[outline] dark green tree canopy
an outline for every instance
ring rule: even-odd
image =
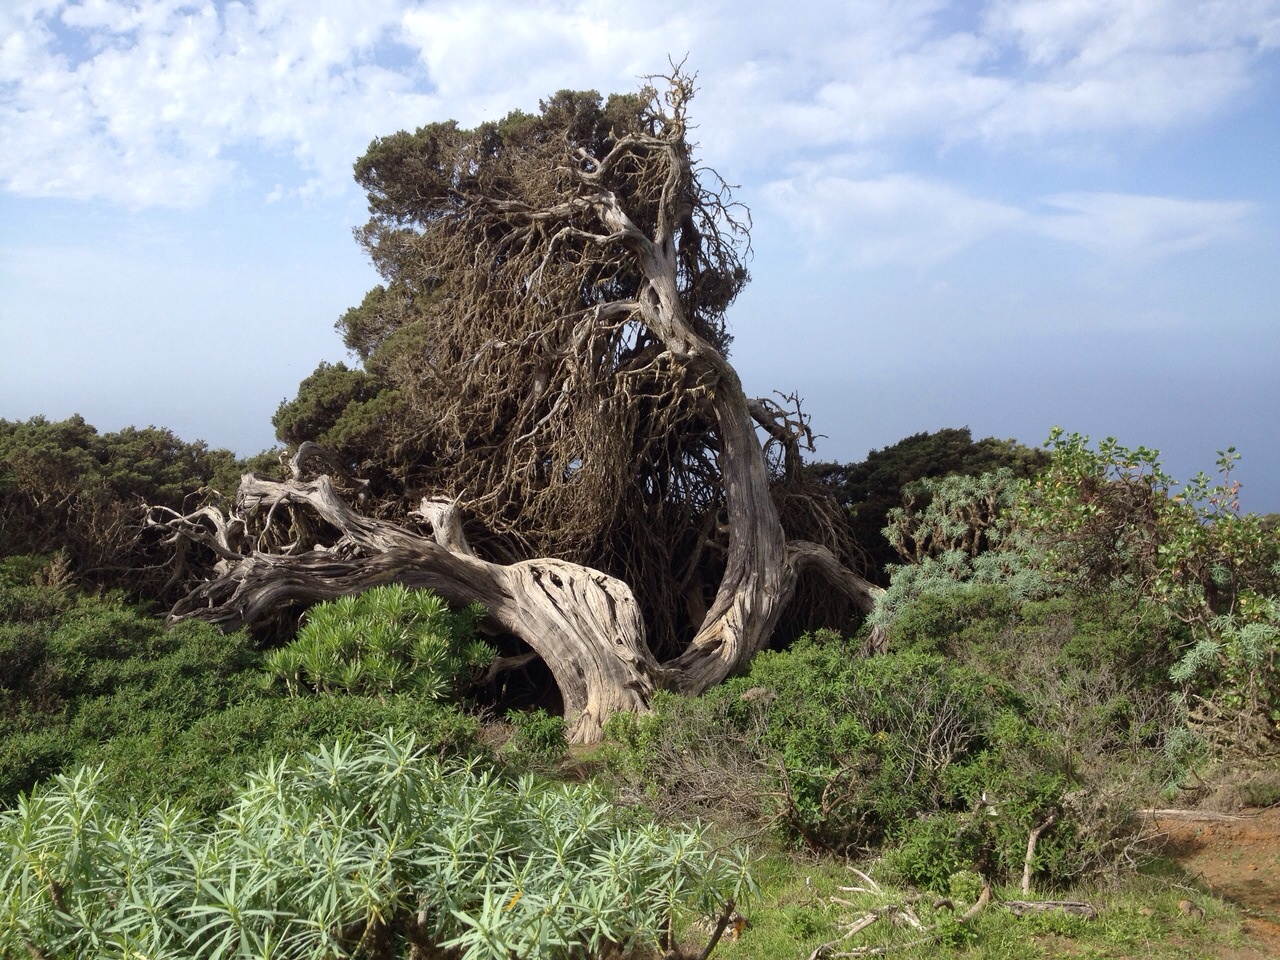
[[[805,574],[824,579],[843,611],[870,609],[875,589],[850,569],[838,507],[828,489],[805,479],[799,452],[813,438],[797,400],[749,399],[727,357],[726,312],[747,279],[748,218],[718,175],[698,165],[686,117],[694,80],[679,70],[627,97],[561,91],[532,115],[518,112],[469,130],[447,121],[377,139],[356,165],[356,179],[368,191],[371,219],[356,235],[385,281],[338,322],[347,344],[365,364],[363,373],[322,366],[276,417],[281,436],[299,445],[290,481],[245,477],[232,517],[209,511],[172,521],[173,538],[200,544],[216,557],[208,576],[173,611],[237,624],[277,614],[285,603],[328,599],[391,581],[431,588],[452,602],[481,602],[493,623],[529,644],[554,675],[577,740],[596,739],[608,714],[643,708],[658,687],[695,692],[719,682],[768,644]],[[338,441],[338,455],[325,455],[313,440]]]
[[[355,179],[368,192],[371,220],[357,235],[389,285],[377,288],[338,322],[347,346],[379,372],[388,370],[396,349],[382,353],[382,347],[408,327],[418,327],[436,351],[445,347],[430,337],[432,314],[446,314],[450,328],[458,294],[475,303],[474,312],[500,309],[513,323],[541,330],[549,311],[583,310],[637,297],[645,277],[617,251],[602,256],[589,237],[595,233],[589,202],[592,190],[610,190],[638,230],[652,232],[659,220],[662,205],[682,207],[676,235],[665,239],[677,250],[681,304],[694,330],[722,351],[729,345],[724,313],[748,278],[738,255],[746,240],[745,226],[730,214],[745,215],[745,210],[728,206],[722,183],[709,191],[699,169],[655,191],[655,171],[632,136],[670,137],[669,125],[683,123],[683,118],[655,112],[653,88],[635,94],[613,95],[605,103],[596,92],[561,91],[543,103],[537,116],[518,111],[467,131],[451,120],[377,139],[355,165]],[[467,198],[481,195],[488,201],[479,211]],[[553,249],[541,248],[540,241],[553,237]],[[458,256],[462,246],[474,256]]]
[[[1045,451],[1025,446],[1011,439],[986,438],[974,441],[968,427],[917,433],[880,450],[872,450],[863,462],[845,464],[815,463],[806,468],[812,478],[829,486],[847,512],[852,538],[866,551],[868,574],[887,584],[886,564],[902,561],[882,532],[887,523],[889,511],[902,506],[904,488],[916,480],[960,474],[976,476],[1007,466],[1018,477],[1031,477],[1050,460]]]
[[[645,311],[660,298],[622,233],[601,243],[598,199],[606,193],[639,233],[659,236],[676,263],[674,295],[692,333],[723,354],[730,343],[724,313],[746,282],[747,216],[715,174],[695,165],[685,134],[682,100],[692,88],[645,89],[629,95],[559,91],[532,114],[518,111],[468,130],[450,120],[376,139],[355,165],[355,178],[368,193],[371,218],[356,236],[385,280],[338,320],[338,330],[365,370],[322,364],[275,415],[278,438],[294,447],[310,439],[327,448],[348,470],[370,480],[384,516],[409,509],[424,491],[465,499],[475,520],[473,534],[499,557],[553,555],[590,564],[638,584],[662,647],[693,630],[722,568],[722,553],[701,545],[722,507],[712,398],[695,374],[647,322]],[[659,144],[679,150],[679,165],[663,163]]]
[[[233,494],[242,472],[249,467],[266,468],[270,458],[259,458],[250,464],[238,460],[232,452],[208,448],[203,442],[185,443],[170,430],[154,427],[134,428],[103,434],[77,414],[61,422],[38,417],[25,421],[0,421],[0,555],[46,554],[63,549],[72,576],[88,586],[119,587],[131,593],[159,595],[168,577],[165,551],[156,550],[155,538],[142,537],[145,504],[177,511],[188,510],[202,502]]]

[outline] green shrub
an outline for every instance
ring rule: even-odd
[[[1162,786],[1186,776],[1186,758],[1167,755],[1163,745],[1183,729],[1183,713],[1172,696],[1167,674],[1181,630],[1157,611],[1138,609],[1129,591],[1104,591],[1082,596],[1071,590],[1049,599],[1018,603],[1004,585],[964,585],[941,594],[925,594],[902,611],[891,634],[891,647],[940,653],[950,661],[989,676],[995,685],[1018,691],[1017,701],[998,712],[987,734],[988,746],[974,761],[952,767],[948,774],[952,795],[997,797],[1000,816],[982,821],[981,844],[997,876],[1019,871],[1028,831],[1053,812],[1059,821],[1039,842],[1036,871],[1040,879],[1063,881],[1106,865],[1126,843],[1132,828],[1125,820],[1130,809],[1147,805]],[[902,875],[920,883],[936,884],[937,876],[923,876],[903,866]],[[913,826],[929,819],[925,814],[895,836],[906,845]]]
[[[1005,586],[996,584],[955,583],[940,590],[925,590],[911,602],[901,606],[889,625],[889,645],[892,650],[949,655],[967,647],[989,645],[1000,632],[1017,622],[1022,608]]]
[[[765,739],[770,704],[754,696],[761,688],[751,688],[746,678],[731,680],[695,699],[660,690],[654,696],[649,714],[615,714],[605,724],[605,742],[596,756],[602,776],[625,802],[649,808],[666,820],[690,820],[703,817],[749,824],[772,818],[777,813],[771,797],[776,793],[776,755]]]
[[[393,729],[404,735],[411,735],[442,758],[487,756],[479,741],[479,721],[448,705],[431,702],[408,693],[379,698],[345,695],[320,698],[295,698],[267,695],[245,700],[208,714],[166,736],[155,730],[115,739],[79,756],[91,762],[103,764],[102,787],[114,794],[144,802],[170,801],[209,814],[229,804],[239,783],[270,760],[288,753],[299,754],[336,739],[353,740],[370,730]]]
[[[162,624],[113,598],[85,597],[51,587],[0,585],[0,797],[6,801],[66,765],[94,761],[104,743],[139,736],[164,744],[197,719],[242,701],[265,695],[259,655],[244,633],[225,634],[210,625],[191,622],[166,632]]]
[[[921,595],[899,611],[889,630],[890,649],[942,655],[982,670],[1026,690],[1029,660],[1045,662],[1048,676],[1035,681],[1043,687],[1045,679],[1055,683],[1070,673],[1086,673],[1098,678],[1111,674],[1123,685],[1164,696],[1175,691],[1168,675],[1189,635],[1184,627],[1153,609],[1143,608],[1131,592],[1120,590],[1099,591],[1083,595],[1070,590],[1052,598],[1020,602],[1005,584],[969,584]],[[1038,691],[1051,700],[1057,693],[1042,689]]]
[[[951,894],[954,877],[978,876],[973,869],[983,856],[982,822],[974,817],[953,813],[931,815],[916,821],[905,821],[895,832],[895,844],[889,851],[886,864],[890,872],[910,884],[933,892]]]
[[[931,599],[944,600],[953,596],[1005,597],[1006,603],[1020,604],[1053,595],[1056,587],[1039,571],[1041,548],[1009,519],[1024,484],[1008,467],[978,476],[952,476],[919,480],[903,489],[903,505],[888,512],[884,534],[904,563],[888,565],[889,586],[877,600],[869,622],[885,629],[893,629],[903,615],[927,616],[928,610],[917,609]]]
[[[477,721],[447,706],[415,694],[289,698],[263,669],[263,658],[245,633],[224,634],[211,625],[190,621],[165,631],[162,623],[115,599],[77,596],[73,591],[37,585],[18,586],[0,580],[0,802],[7,802],[60,771],[79,765],[103,765],[102,784],[119,794],[145,800],[170,799],[205,812],[228,802],[233,785],[272,756],[308,750],[318,743],[390,726],[415,733],[444,755],[479,754]]]
[[[612,806],[591,788],[553,785],[528,777],[506,783],[471,766],[443,765],[427,756],[411,737],[382,735],[318,750],[298,760],[282,759],[240,784],[233,801],[216,820],[203,820],[173,805],[117,810],[103,798],[99,774],[86,768],[24,798],[0,819],[0,954],[68,957],[143,956],[186,957],[403,956],[411,946],[428,955],[554,960],[609,955],[634,947],[651,950],[669,942],[675,912],[715,913],[729,898],[741,902],[753,887],[742,856],[711,851],[699,829],[628,828],[616,822]]]
[[[1176,483],[1163,471],[1158,452],[1144,447],[1128,448],[1109,437],[1090,448],[1089,438],[1055,429],[1047,442],[1053,452],[1049,468],[1027,487],[1014,521],[1043,545],[1043,568],[1050,576],[1087,592],[1123,587],[1141,603],[1184,625],[1190,636],[1170,674],[1191,700],[1205,703],[1208,709],[1191,712],[1207,738],[1236,754],[1253,755],[1280,737],[1280,603],[1280,539],[1259,516],[1240,512],[1239,483],[1230,477],[1238,456],[1232,447],[1219,454],[1219,482],[1201,473],[1175,491]]]
[[[555,763],[565,756],[568,749],[567,726],[563,717],[549,713],[540,708],[532,711],[508,713],[507,718],[512,725],[514,733],[508,747],[509,751],[517,757],[543,764]]]
[[[160,537],[145,531],[143,504],[181,512],[220,497],[230,499],[242,473],[248,468],[265,468],[275,459],[261,455],[249,461],[238,460],[229,450],[209,450],[204,443],[185,443],[167,429],[151,427],[101,434],[77,415],[56,423],[39,416],[22,423],[0,419],[0,556],[60,551],[65,563],[63,574],[81,585],[126,591],[131,598],[154,597],[175,586],[168,567],[173,554]]]
[[[436,593],[391,584],[316,605],[308,611],[305,622],[292,643],[267,655],[267,668],[283,679],[292,694],[304,690],[369,695],[409,692],[435,701],[457,697],[493,659],[493,649],[475,638],[475,628],[486,613],[479,604],[455,612]]]
[[[917,651],[863,659],[857,642],[826,632],[804,638],[787,651],[762,653],[747,674],[693,700],[667,695],[656,697],[650,716],[616,718],[607,725],[606,774],[622,785],[624,796],[681,817],[696,811],[688,797],[702,797],[708,814],[769,820],[787,838],[815,849],[845,850],[896,842],[905,845],[907,862],[920,861],[945,842],[950,848],[926,873],[917,867],[904,871],[914,883],[938,887],[956,870],[972,867],[978,855],[995,875],[1008,876],[1020,870],[1029,830],[1062,809],[1070,784],[1064,765],[1066,753],[1058,738],[1037,726],[1033,706],[1006,683],[965,664]],[[1046,870],[1061,867],[1064,876],[1083,867],[1066,856],[1052,861],[1045,855]],[[1040,841],[1048,853],[1056,842],[1074,842],[1066,831]],[[971,821],[982,828],[960,833],[956,825]]]
[[[821,635],[797,645],[789,657],[767,657],[750,678],[776,693],[769,720],[769,738],[784,772],[785,824],[812,846],[835,847],[881,842],[902,824],[930,811],[970,809],[982,791],[1005,786],[1020,792],[1026,788],[1016,783],[978,785],[955,775],[981,760],[998,747],[994,732],[1001,713],[1015,713],[1026,708],[1010,690],[977,671],[933,656],[909,653],[864,659],[854,658],[848,644],[831,635]]]

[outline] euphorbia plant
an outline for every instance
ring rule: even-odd
[[[607,800],[589,787],[553,784],[527,777],[509,783],[474,765],[442,766],[406,737],[387,734],[281,761],[251,778],[217,820],[198,819],[172,807],[112,809],[100,793],[100,771],[82,770],[32,793],[0,819],[0,955],[44,957],[291,958],[425,958],[452,949],[468,960],[570,960],[664,939],[675,910],[723,911],[725,903],[741,899],[753,888],[743,855],[710,849],[700,828],[624,827]]]

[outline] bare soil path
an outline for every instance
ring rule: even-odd
[[[1262,810],[1245,811],[1235,817],[1218,819],[1187,819],[1156,815],[1152,817],[1152,828],[1167,837],[1169,844],[1166,853],[1184,869],[1190,877],[1218,896],[1239,906],[1246,915],[1245,931],[1257,952],[1235,955],[1280,958],[1280,806]]]

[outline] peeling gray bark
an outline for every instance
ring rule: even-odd
[[[477,558],[467,545],[455,505],[442,501],[425,500],[418,512],[430,521],[435,535],[430,538],[398,526],[358,515],[340,498],[327,476],[311,481],[272,481],[250,474],[243,477],[238,498],[240,522],[213,522],[207,511],[164,523],[173,536],[217,543],[226,568],[221,576],[198,587],[171,612],[171,621],[194,617],[231,627],[258,622],[283,605],[329,600],[391,582],[433,590],[452,603],[482,603],[494,625],[525,640],[549,667],[561,692],[573,742],[594,742],[600,738],[605,718],[616,712],[645,710],[661,671],[647,648],[638,606],[627,584],[593,569],[554,559],[538,559],[503,566]],[[242,532],[268,516],[274,522],[284,508],[307,508],[341,533],[333,544],[320,548],[297,545],[287,553],[255,549]]]
[[[816,571],[868,612],[879,589],[841,565],[832,553],[816,543],[788,541],[770,495],[770,474],[756,426],[761,423],[775,442],[795,442],[789,427],[765,402],[749,400],[733,367],[688,319],[682,304],[676,240],[698,202],[729,216],[719,197],[690,195],[680,184],[698,183],[684,140],[683,103],[691,93],[691,81],[673,79],[677,116],[662,134],[635,134],[620,138],[608,156],[575,161],[556,175],[579,181],[566,202],[535,209],[514,200],[477,196],[459,198],[480,214],[509,219],[506,225],[548,245],[529,282],[537,281],[562,235],[597,248],[601,263],[625,258],[641,275],[633,299],[614,300],[582,315],[581,324],[637,322],[644,325],[679,366],[682,378],[710,399],[727,520],[726,570],[690,647],[673,660],[659,665],[650,652],[635,598],[627,584],[588,567],[548,558],[503,565],[483,561],[467,544],[456,503],[427,499],[416,512],[433,530],[432,536],[360,515],[343,500],[327,477],[304,481],[303,464],[334,465],[316,445],[304,443],[292,465],[294,479],[278,483],[249,474],[242,480],[235,517],[208,510],[154,521],[167,528],[174,542],[201,543],[218,554],[217,579],[198,585],[173,611],[174,618],[195,616],[230,625],[253,623],[284,604],[329,599],[392,581],[433,589],[452,602],[484,604],[495,624],[526,641],[547,664],[561,690],[574,741],[598,740],[604,720],[613,712],[644,710],[658,687],[695,695],[740,671],[766,646],[804,571]],[[612,163],[635,163],[637,156],[665,171],[656,223],[642,231],[604,183]],[[340,534],[319,546],[302,523],[289,543],[265,535],[298,510],[309,513]],[[566,351],[586,350],[585,330]],[[798,464],[798,449],[788,449],[788,468]],[[579,224],[587,212],[594,216],[590,231]]]
[[[643,712],[659,687],[696,695],[745,667],[767,642],[803,571],[816,570],[868,611],[878,589],[842,566],[824,546],[786,539],[767,493],[766,471],[749,469],[754,461],[734,454],[733,442],[727,434],[724,456],[731,531],[729,563],[715,601],[690,647],[676,659],[660,665],[649,651],[637,603],[628,585],[595,569],[547,557],[501,565],[478,558],[467,543],[456,504],[425,499],[415,513],[431,524],[431,536],[358,514],[340,496],[329,479],[273,481],[249,473],[242,478],[235,515],[229,519],[213,508],[151,522],[166,528],[171,539],[204,543],[219,555],[217,578],[198,585],[169,615],[172,621],[195,617],[231,628],[263,621],[284,605],[325,601],[391,582],[433,590],[452,603],[482,603],[495,626],[524,640],[545,661],[560,689],[573,743],[599,741],[605,720],[615,712]],[[259,548],[274,525],[297,509],[307,509],[340,534],[328,545],[293,542],[284,550]],[[728,411],[721,422],[737,429],[736,442],[756,441],[742,405],[741,421]]]

